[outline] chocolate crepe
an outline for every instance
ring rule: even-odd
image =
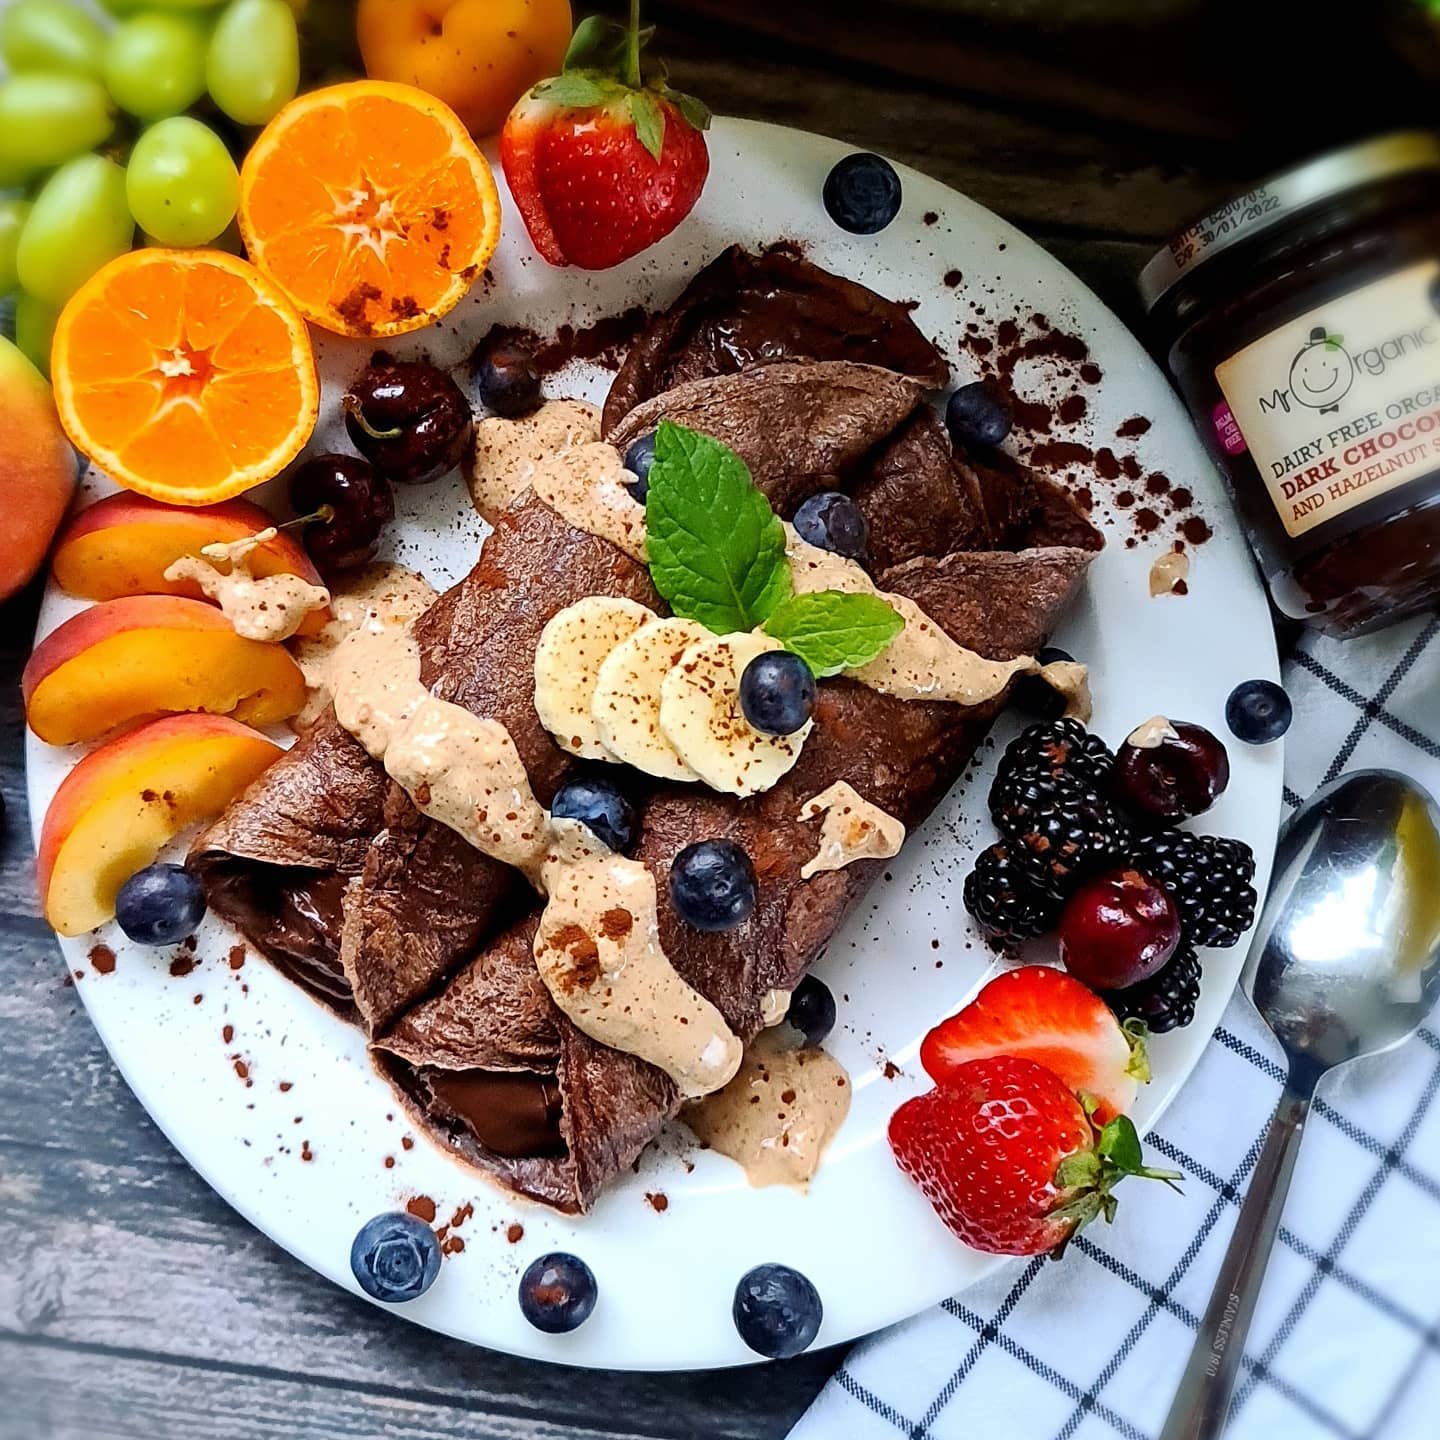
[[[747,1042],[761,1026],[760,1002],[767,990],[793,988],[884,864],[867,860],[802,881],[798,872],[816,849],[819,822],[798,819],[803,803],[840,779],[912,828],[922,822],[959,776],[1003,702],[974,707],[894,699],[839,679],[823,683],[811,733],[794,768],[769,792],[744,800],[692,786],[660,785],[643,802],[641,835],[634,854],[656,874],[661,942],[680,975],[717,1005],[733,1030]],[[459,1155],[523,1193],[567,1211],[587,1210],[600,1190],[651,1142],[680,1101],[668,1077],[645,1062],[589,1041],[553,1004],[529,957],[538,917],[533,911],[471,961],[441,993],[403,1016],[375,1042],[390,1076],[421,1122],[445,1139]],[[915,600],[959,642],[997,660],[1038,650],[1091,560],[1094,549],[1051,545],[1049,531],[1033,531],[1034,546],[1019,552],[967,552],[915,559],[879,575],[879,584]],[[755,863],[760,899],[752,919],[728,934],[705,934],[683,924],[670,905],[665,875],[679,850],[701,838],[733,837]],[[514,1123],[519,1093],[528,1094],[525,1125]]]
[[[700,271],[673,305],[638,338],[612,385],[602,416],[607,435],[639,403],[696,379],[739,371],[757,364],[789,360],[840,360],[880,366],[913,377],[931,388],[947,383],[948,367],[937,349],[915,326],[907,307],[885,298],[859,284],[826,271],[781,247],[755,255],[733,246]]]

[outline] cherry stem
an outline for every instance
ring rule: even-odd
[[[404,432],[402,427],[396,427],[386,430],[377,430],[367,421],[360,401],[354,395],[348,394],[343,397],[342,404],[347,413],[353,418],[367,436],[376,440],[391,440],[401,438]]]
[[[642,87],[639,35],[640,29],[640,0],[630,0],[630,18],[627,32],[626,53],[626,70],[625,83],[634,90]]]
[[[335,519],[335,509],[330,503],[322,503],[316,510],[306,515],[299,516],[275,528],[282,530],[313,523],[328,524]]]

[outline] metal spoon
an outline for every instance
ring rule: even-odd
[[[1280,835],[1271,890],[1242,977],[1242,986],[1285,1050],[1289,1073],[1161,1440],[1214,1440],[1225,1426],[1249,1327],[1284,1206],[1305,1122],[1319,1079],[1330,1069],[1357,1057],[1392,1049],[1414,1033],[1440,996],[1440,809],[1426,792],[1398,773],[1375,770],[1352,773],[1322,788],[1294,815]]]

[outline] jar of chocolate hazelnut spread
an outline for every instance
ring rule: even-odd
[[[1408,132],[1369,141],[1282,173],[1221,207],[1176,237],[1143,269],[1140,288],[1163,353],[1203,437],[1223,472],[1279,611],[1340,636],[1357,635],[1440,603],[1440,135]]]

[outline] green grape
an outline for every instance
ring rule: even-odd
[[[44,375],[49,376],[51,343],[59,314],[58,308],[47,304],[22,290],[16,295],[15,314],[15,343],[21,351]]]
[[[102,7],[116,16],[130,15],[141,11],[164,10],[174,11],[205,10],[217,8],[225,0],[100,0]]]
[[[64,164],[48,179],[36,197],[19,239],[16,264],[21,286],[34,297],[56,307],[62,305],[94,272],[131,247],[134,225],[127,205],[125,172],[121,165],[97,155],[84,155]]]
[[[157,122],[140,137],[133,149],[126,175],[126,190],[131,214],[147,235],[164,245],[183,246],[203,245],[221,235],[235,215],[240,190],[237,168],[219,135],[200,122],[187,116],[176,116]]]
[[[124,111],[148,120],[180,114],[204,94],[208,35],[204,18],[175,13],[147,12],[122,20],[112,33],[105,59],[104,78],[112,96]]]
[[[63,72],[99,78],[106,41],[105,31],[96,19],[79,6],[64,0],[16,0],[0,14],[0,56],[14,72],[37,71]]]
[[[206,74],[208,90],[213,100],[226,115],[242,125],[264,124],[297,93],[299,79],[299,41],[295,14],[284,0],[231,0],[215,26],[210,42]]]
[[[16,288],[18,281],[16,258],[20,233],[31,208],[29,202],[18,198],[0,199],[0,296],[7,295]]]
[[[63,163],[103,143],[113,131],[114,111],[103,85],[91,78],[47,72],[18,74],[0,83],[0,170],[22,169],[30,172]]]

